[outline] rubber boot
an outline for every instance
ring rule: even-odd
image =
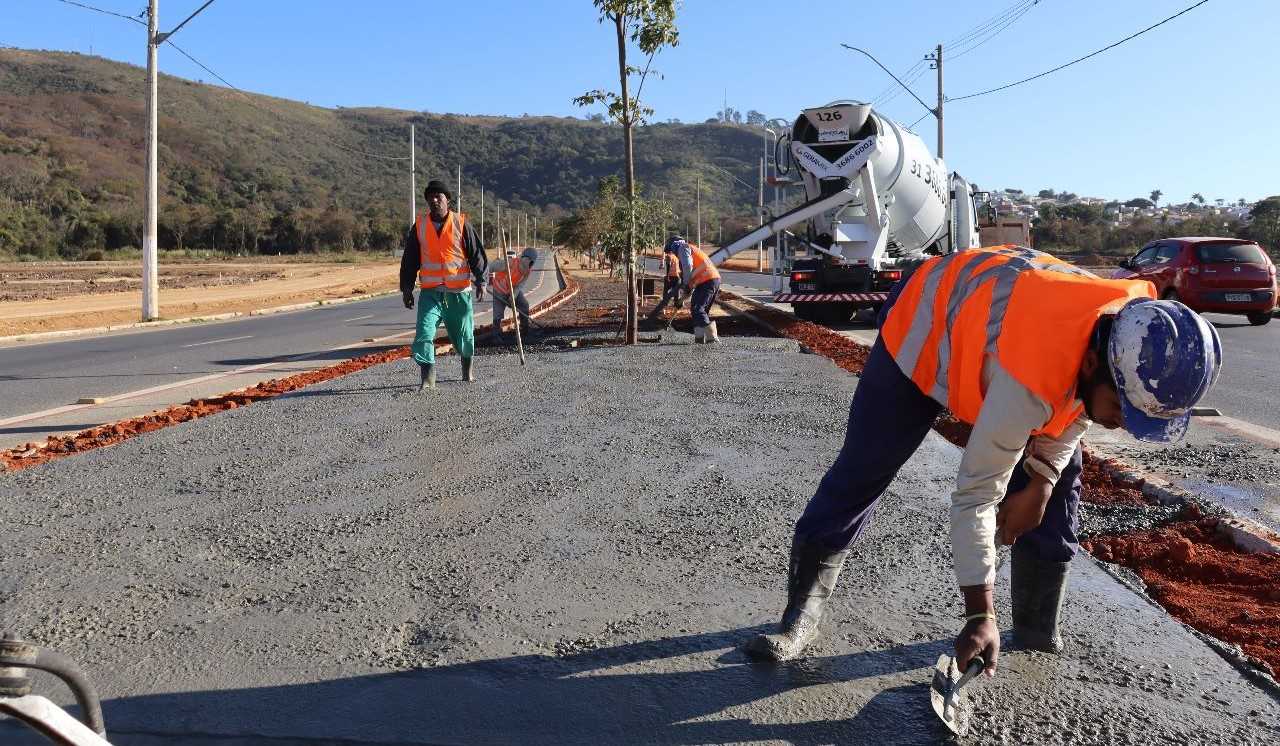
[[[1059,632],[1060,620],[1065,594],[1069,562],[1046,561],[1039,558],[1029,544],[1015,542],[1011,554],[1011,592],[1014,642],[1021,648],[1056,654],[1061,653],[1064,646]]]
[[[760,658],[776,662],[786,661],[798,657],[819,635],[819,625],[823,616],[826,602],[831,596],[848,551],[834,552],[818,545],[806,543],[796,538],[792,546],[788,578],[788,602],[776,633],[759,635],[747,644],[747,651]]]
[[[476,379],[473,369],[473,358],[469,357],[461,357],[462,373],[462,380],[466,382],[474,382]]]
[[[418,388],[418,392],[422,392],[428,389],[434,389],[436,386],[436,374],[433,364],[426,364],[420,363],[420,383]]]
[[[707,329],[706,342],[717,343],[721,342],[719,335],[718,336],[717,322],[711,321]]]
[[[701,344],[706,340],[706,327],[698,326],[694,326],[694,342]]]

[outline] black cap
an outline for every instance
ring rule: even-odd
[[[423,195],[429,198],[431,194],[436,193],[443,194],[451,204],[454,200],[452,193],[449,190],[445,183],[439,180],[431,180],[426,187]]]

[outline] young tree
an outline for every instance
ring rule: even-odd
[[[1153,206],[1157,206],[1160,199],[1163,195],[1162,191],[1158,189],[1151,191],[1149,198],[1151,202],[1152,202]]]
[[[1192,200],[1202,207],[1204,206],[1206,201],[1202,194],[1197,192],[1192,194]]]
[[[625,340],[627,344],[636,344],[638,331],[637,294],[635,271],[635,244],[636,232],[633,128],[636,122],[652,114],[652,110],[642,106],[639,101],[649,70],[648,62],[643,70],[627,64],[627,43],[629,38],[650,61],[661,48],[678,45],[678,31],[675,25],[676,0],[594,0],[602,24],[607,22],[614,26],[618,53],[618,68],[620,92],[594,90],[573,99],[579,107],[604,103],[610,115],[623,126],[625,158],[625,197],[630,218],[626,242],[626,259],[627,307]],[[631,96],[629,83],[632,75],[639,75],[639,84],[635,95]]]

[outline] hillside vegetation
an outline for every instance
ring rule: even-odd
[[[161,247],[256,253],[293,253],[323,250],[391,250],[408,223],[408,163],[373,156],[406,156],[409,124],[417,124],[418,188],[430,178],[445,178],[452,186],[455,167],[463,165],[463,209],[476,216],[480,185],[507,208],[555,220],[591,203],[601,179],[621,172],[622,138],[618,127],[576,119],[475,117],[382,109],[331,109],[165,76],[160,79]],[[144,169],[145,71],[138,67],[79,54],[0,49],[0,254],[77,258],[141,244]],[[753,184],[761,148],[760,131],[729,124],[655,124],[637,128],[637,177],[647,195],[666,197],[679,215],[694,213],[695,180],[701,175],[703,221],[752,213],[755,190],[730,179],[719,168]]]

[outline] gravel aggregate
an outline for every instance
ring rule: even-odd
[[[949,651],[960,611],[945,526],[959,450],[932,434],[894,483],[844,572],[826,632],[807,660],[775,667],[748,662],[739,646],[775,620],[782,604],[791,526],[839,447],[855,378],[791,341],[739,338],[706,347],[677,332],[636,348],[533,346],[525,369],[502,348],[481,350],[476,385],[459,383],[456,356],[440,358],[440,388],[423,396],[411,392],[417,368],[404,360],[0,478],[0,626],[81,661],[103,694],[107,725],[116,744],[383,743],[411,744],[784,743],[934,743],[947,740],[928,703],[929,673],[938,654]],[[1280,707],[1185,629],[1082,557],[1074,566],[1062,657],[1008,650],[996,679],[976,684],[973,743],[1275,743]],[[1003,628],[1008,628],[1006,567],[997,586]],[[0,723],[0,743],[25,742]],[[41,693],[68,700],[42,678]]]

